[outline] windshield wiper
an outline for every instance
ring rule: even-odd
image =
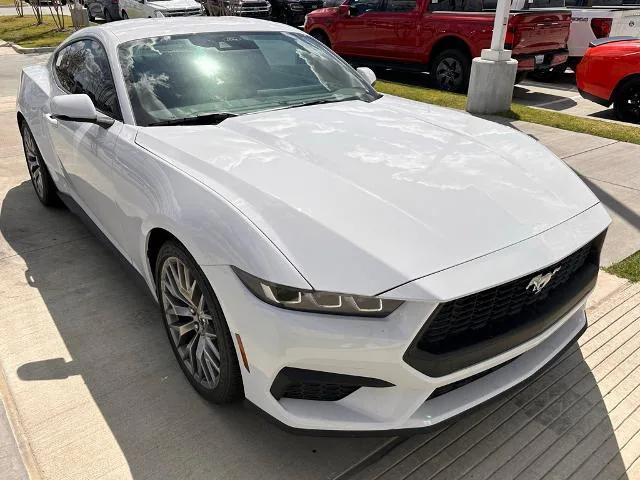
[[[238,116],[238,114],[227,112],[212,112],[189,117],[176,118],[155,122],[149,123],[148,126],[160,126],[183,125],[199,125],[218,124],[229,118]]]
[[[311,100],[307,102],[301,101],[303,102],[282,102],[282,105],[292,108],[323,104],[332,103],[342,102],[343,101],[360,100],[361,97],[353,96],[351,97],[347,97],[339,99],[323,99]]]

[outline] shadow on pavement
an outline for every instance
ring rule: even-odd
[[[388,440],[379,438],[359,439],[338,439],[295,436],[280,430],[241,405],[213,406],[201,399],[186,381],[173,356],[155,302],[142,290],[112,253],[81,226],[78,219],[65,209],[45,209],[36,199],[30,182],[24,182],[8,191],[0,213],[0,231],[10,246],[26,263],[27,296],[33,287],[41,297],[50,316],[25,311],[14,321],[20,325],[37,325],[51,329],[51,319],[72,360],[61,359],[58,334],[36,341],[32,339],[38,329],[29,327],[24,334],[32,361],[15,364],[21,399],[32,399],[38,404],[22,414],[27,425],[34,409],[45,409],[59,424],[53,427],[40,427],[31,433],[41,436],[50,428],[62,430],[59,446],[43,453],[45,460],[62,466],[66,478],[88,478],[87,466],[114,463],[107,450],[120,450],[134,479],[296,478],[301,479],[332,478]],[[74,425],[76,418],[87,418],[94,402],[101,414],[91,416],[81,439]],[[105,422],[118,445],[114,448],[112,439],[103,444],[95,431],[104,430]],[[87,404],[87,391],[82,387],[76,392],[79,376],[91,395]],[[82,453],[82,461],[71,460],[79,448]]]

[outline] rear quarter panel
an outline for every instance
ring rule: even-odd
[[[48,168],[58,188],[64,191],[64,184],[61,169],[51,142],[47,126],[45,122],[44,115],[49,112],[49,104],[51,93],[51,81],[48,63],[47,64],[30,66],[23,69],[17,98],[17,112],[23,116],[31,131]]]
[[[579,89],[602,99],[611,99],[613,92],[620,82],[633,75],[640,75],[640,42],[621,42],[612,43],[589,49],[578,68],[577,77],[577,84]]]

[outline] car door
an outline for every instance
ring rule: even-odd
[[[380,11],[372,19],[371,23],[375,31],[378,56],[395,61],[402,61],[419,62],[420,37],[418,33],[418,23],[421,18],[418,0],[385,0]]]
[[[98,111],[114,119],[113,125],[107,128],[96,124],[59,119],[55,119],[48,115],[46,117],[50,137],[72,197],[113,242],[118,223],[112,175],[112,165],[116,142],[123,127],[118,100],[106,52],[103,46],[95,39],[86,38],[73,42],[58,52],[53,61],[53,69],[52,96],[72,94],[88,94]]]
[[[332,47],[338,54],[349,57],[376,57],[376,36],[372,24],[375,17],[379,12],[382,5],[382,0],[350,0],[348,3],[349,9],[349,13],[343,16],[339,17],[334,26],[334,37],[332,40]]]

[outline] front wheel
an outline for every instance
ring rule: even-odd
[[[618,92],[614,101],[614,111],[617,117],[622,120],[633,123],[640,123],[640,80],[634,80],[626,83]]]
[[[220,305],[208,281],[194,260],[182,245],[173,241],[168,241],[161,247],[156,265],[157,291],[164,323],[172,348],[180,366],[189,381],[199,394],[209,401],[217,404],[228,403],[243,397],[242,379],[233,341]]]
[[[470,60],[469,56],[457,49],[448,49],[437,55],[432,63],[430,71],[431,78],[436,87],[443,90],[461,93],[467,91],[470,74]]]
[[[55,185],[50,175],[30,129],[24,120],[21,126],[21,132],[25,157],[31,181],[37,196],[41,203],[46,206],[52,206],[58,204],[58,199]]]
[[[311,32],[310,35],[321,43],[330,48],[330,42],[328,37],[322,30],[316,29]]]

